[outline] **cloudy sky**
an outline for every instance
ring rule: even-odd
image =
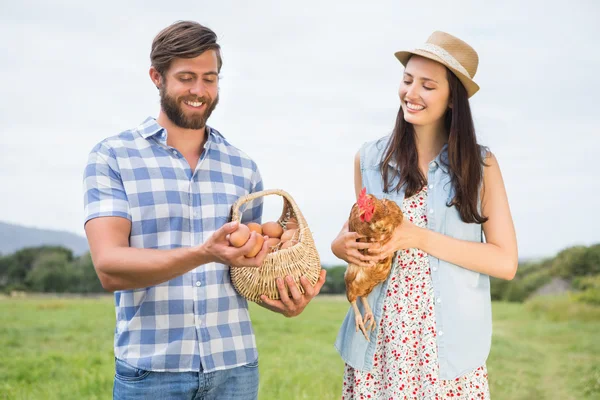
[[[517,1],[489,2],[456,0],[451,2],[355,1],[344,0],[167,2],[149,1],[21,1],[0,4],[0,70],[3,81],[0,102],[0,217],[2,221],[83,234],[82,173],[89,151],[99,141],[136,125],[159,110],[158,94],[148,77],[150,43],[159,30],[178,19],[195,19],[217,32],[224,56],[220,102],[209,123],[258,162],[267,188],[283,188],[295,198],[313,231],[324,264],[337,262],[328,246],[339,230],[353,202],[353,156],[362,143],[390,133],[399,104],[397,92],[403,70],[392,53],[422,44],[433,30],[443,30],[466,40],[480,53],[480,63],[476,78],[482,89],[471,101],[479,140],[496,154],[503,173],[517,232],[521,258],[552,255],[568,245],[600,243],[600,180],[597,168],[600,146],[598,99],[600,95],[599,3],[592,1]],[[276,218],[279,205],[275,199],[267,202],[266,218]]]

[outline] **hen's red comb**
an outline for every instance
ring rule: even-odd
[[[367,197],[366,192],[366,186],[361,191],[358,199],[357,204],[359,208],[362,212],[360,216],[361,221],[365,222],[370,222],[373,214],[374,210],[373,202],[371,198]]]
[[[366,193],[366,187],[363,187],[361,191],[357,202],[359,206],[360,207],[362,208],[365,204],[366,198],[367,200]]]

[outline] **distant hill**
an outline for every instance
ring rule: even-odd
[[[84,253],[89,250],[87,241],[85,237],[70,232],[54,230],[41,229],[0,222],[0,254],[6,255],[26,247],[32,247],[44,245],[59,245],[71,249],[76,256]]]

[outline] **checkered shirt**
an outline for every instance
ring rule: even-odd
[[[239,197],[263,189],[262,180],[256,165],[248,156],[232,145],[215,129],[207,127],[208,137],[195,173],[178,150],[167,145],[167,132],[151,117],[138,127],[102,141],[90,153],[84,176],[85,222],[97,217],[114,216],[131,220],[130,246],[135,248],[170,249],[199,245],[209,238],[212,233],[228,221],[231,206]],[[222,370],[254,362],[258,356],[246,300],[235,291],[230,279],[229,267],[219,263],[208,263],[165,283],[147,288],[115,292],[116,320],[114,347],[116,357],[140,369],[169,372]],[[262,201],[256,200],[243,211],[243,222],[261,221]]]

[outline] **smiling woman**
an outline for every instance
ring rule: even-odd
[[[350,308],[335,344],[346,364],[343,391],[343,399],[374,398],[489,398],[486,362],[491,342],[491,310],[489,276],[512,279],[517,267],[516,239],[502,178],[495,157],[477,142],[468,98],[480,89],[473,79],[477,69],[478,57],[474,49],[465,42],[444,32],[434,32],[425,45],[411,51],[396,52],[396,56],[406,68],[399,91],[400,105],[393,133],[389,136],[363,145],[355,159],[355,189],[357,196],[363,191],[394,201],[401,207],[403,218],[395,222],[387,215],[371,223],[396,226],[391,237],[382,243],[372,243],[366,251],[346,225],[332,244],[333,254],[353,265],[349,272],[361,266],[367,276],[371,270],[369,264],[394,255],[392,269],[387,279],[372,290],[364,307],[372,310],[377,325],[367,338],[355,328],[355,313]],[[484,231],[488,243],[482,243]]]

